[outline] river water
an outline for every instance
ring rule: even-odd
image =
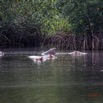
[[[102,103],[103,101],[103,53],[101,52],[89,52],[85,55],[74,57],[68,54],[58,54],[56,59],[52,60],[48,60],[44,62],[40,63],[36,63],[27,56],[31,55],[38,54],[37,52],[25,51],[16,52],[6,51],[4,56],[0,58],[0,103]]]

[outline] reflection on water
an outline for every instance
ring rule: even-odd
[[[103,53],[89,53],[86,55],[81,56],[77,57],[73,57],[67,54],[59,55],[57,55],[57,59],[51,60],[44,62],[40,65],[39,66],[32,61],[28,56],[33,53],[28,54],[30,53],[23,54],[23,52],[21,55],[17,53],[15,55],[11,53],[11,54],[7,53],[1,58],[0,59],[0,103],[95,103],[102,103],[103,101],[103,71],[102,73],[103,67]]]

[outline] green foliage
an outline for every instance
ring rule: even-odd
[[[0,16],[0,27],[4,27],[3,28],[7,27],[11,25],[15,26],[15,28],[18,28],[22,30],[24,28],[31,27],[36,29],[38,31],[43,33],[41,34],[47,34],[49,35],[54,34],[58,31],[61,30],[68,31],[72,29],[74,31],[79,34],[89,33],[90,34],[94,34],[97,32],[103,32],[102,27],[103,29],[103,1],[101,0],[1,0],[0,3],[0,9],[1,7]]]
[[[31,26],[36,29],[40,32],[42,32],[42,34],[48,34],[50,35],[56,33],[56,31],[61,30],[59,29],[64,28],[64,30],[68,30],[69,26],[67,22],[67,19],[65,19],[59,16],[61,16],[61,15],[55,7],[55,2],[57,1],[53,0],[1,0],[0,2],[0,6],[1,10],[0,13],[1,23],[0,25],[1,27],[5,25],[6,26],[8,27],[10,25],[15,25],[15,27],[17,27],[22,30],[22,28],[26,28],[30,26],[31,28]]]
[[[79,34],[83,34],[85,33],[93,35],[96,33],[101,32],[103,32],[102,28],[103,26],[103,1],[101,0],[67,0],[61,1],[63,0],[57,0],[57,2],[56,6],[61,13],[67,18],[68,18],[69,24],[70,22],[72,26],[72,30]]]

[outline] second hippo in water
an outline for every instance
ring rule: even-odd
[[[78,51],[74,51],[69,53],[67,53],[73,56],[79,56],[87,54],[87,53],[82,52]]]

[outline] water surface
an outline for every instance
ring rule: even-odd
[[[103,101],[103,53],[101,52],[93,52],[95,53],[88,52],[88,54],[83,56],[73,57],[72,56],[67,54],[57,55],[57,58],[54,60],[49,60],[44,62],[40,64],[39,65],[35,63],[29,58],[28,57],[29,55],[38,54],[37,52],[27,51],[14,52],[10,51],[6,51],[4,56],[0,58],[0,103],[102,103]]]

